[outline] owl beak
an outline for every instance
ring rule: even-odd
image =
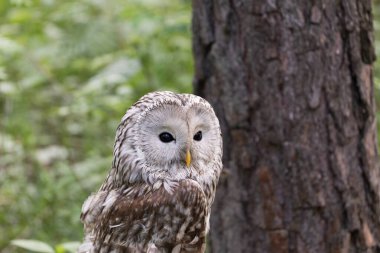
[[[186,159],[185,157],[186,166],[189,167],[191,162],[191,155],[189,150],[187,150],[186,153]]]

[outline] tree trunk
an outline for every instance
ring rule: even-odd
[[[194,82],[195,92],[209,100],[214,107],[221,122],[224,141],[224,173],[220,180],[211,218],[210,252],[299,253],[331,253],[380,252],[379,169],[377,165],[376,127],[371,64],[374,60],[372,14],[370,0],[318,0],[310,1],[272,0],[193,0],[193,37],[196,73]]]

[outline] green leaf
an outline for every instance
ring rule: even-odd
[[[77,250],[81,243],[76,241],[72,241],[74,242],[68,242],[60,244],[56,246],[56,251],[59,252],[68,252],[73,253],[77,252]]]
[[[17,239],[16,240],[12,240],[11,243],[12,245],[25,249],[36,252],[45,253],[54,253],[54,252],[53,248],[49,245],[43,242],[35,240]]]

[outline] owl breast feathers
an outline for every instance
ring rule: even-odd
[[[85,239],[77,252],[100,253],[137,253],[141,252],[158,253],[205,252],[205,237],[208,231],[211,205],[214,199],[215,190],[222,167],[222,139],[218,120],[211,106],[206,100],[192,94],[177,94],[170,92],[153,92],[144,96],[127,111],[117,129],[114,148],[114,157],[111,170],[98,192],[91,195],[83,204],[81,216],[85,231]]]

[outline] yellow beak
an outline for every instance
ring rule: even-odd
[[[191,162],[191,155],[189,150],[187,150],[186,153],[186,159],[185,157],[186,166],[189,167]]]

